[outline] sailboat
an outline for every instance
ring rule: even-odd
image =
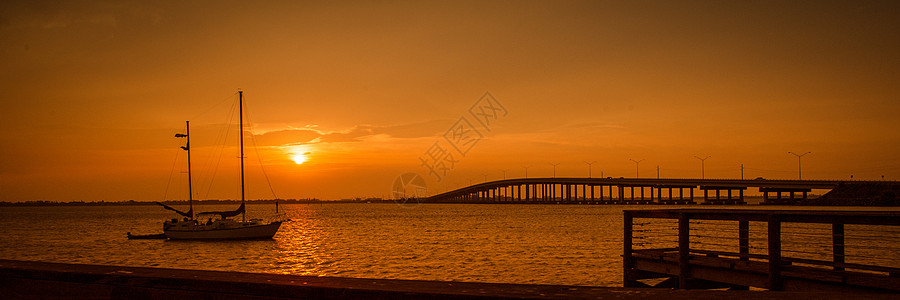
[[[276,234],[282,223],[280,220],[266,223],[261,219],[246,220],[244,178],[244,157],[242,95],[242,91],[239,91],[240,157],[241,181],[241,204],[236,210],[228,211],[202,212],[196,214],[196,216],[211,216],[207,222],[199,222],[194,215],[192,195],[188,197],[190,208],[188,212],[183,212],[159,203],[165,208],[176,212],[185,218],[180,220],[176,218],[164,221],[163,226],[164,235],[169,239],[178,240],[228,240],[251,239],[271,239]],[[186,134],[176,134],[176,137],[183,137],[187,139],[185,146],[180,147],[188,152],[188,179],[189,194],[192,194],[191,187],[190,156],[190,131],[188,120]],[[241,214],[241,220],[231,219]]]

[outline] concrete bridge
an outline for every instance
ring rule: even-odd
[[[763,194],[765,204],[789,204],[806,198],[812,189],[833,189],[845,181],[813,180],[768,180],[759,178],[754,180],[722,179],[659,179],[637,178],[608,178],[525,178],[494,181],[482,183],[435,195],[423,200],[428,203],[572,203],[595,204],[697,204],[696,200],[701,200],[700,204],[745,204],[743,192],[749,188],[758,188]]]

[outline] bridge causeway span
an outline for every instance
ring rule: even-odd
[[[501,180],[481,183],[434,195],[423,199],[424,203],[522,203],[611,204],[744,204],[745,191],[749,188],[758,188],[763,195],[763,204],[791,204],[807,198],[812,189],[824,189],[831,190],[845,182],[829,180],[769,180],[759,179],[751,180],[729,179],[660,179],[636,178],[557,178],[525,178]]]

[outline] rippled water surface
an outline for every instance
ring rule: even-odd
[[[526,205],[477,205],[424,204],[409,208],[391,204],[312,204],[281,206],[293,221],[285,223],[273,240],[207,242],[155,240],[126,240],[125,231],[137,234],[161,233],[161,221],[175,215],[156,206],[54,207],[4,207],[0,213],[0,226],[5,229],[0,239],[0,258],[59,262],[276,273],[305,275],[350,277],[609,286],[621,286],[622,209],[673,208],[648,206]],[[248,216],[263,216],[274,212],[274,205],[248,205]],[[234,209],[230,206],[199,206],[199,211]]]

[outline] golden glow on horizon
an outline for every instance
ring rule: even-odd
[[[261,3],[247,10],[243,2],[226,0],[212,8],[190,3],[147,3],[64,5],[38,0],[25,5],[3,5],[0,86],[8,100],[0,114],[0,201],[151,201],[167,188],[174,152],[184,158],[183,139],[173,138],[190,119],[193,170],[221,170],[217,175],[194,173],[196,180],[236,179],[238,150],[232,110],[237,87],[243,89],[245,116],[253,125],[243,129],[256,149],[247,148],[246,163],[266,166],[268,176],[248,167],[248,180],[270,178],[279,198],[339,199],[385,195],[400,174],[417,173],[428,181],[429,192],[505,178],[531,177],[632,176],[672,178],[798,178],[798,158],[787,151],[814,153],[801,158],[803,179],[900,180],[900,117],[900,88],[900,39],[893,38],[900,27],[900,1],[820,2],[812,7],[788,2],[670,3],[666,1],[629,2],[577,1],[466,2],[312,3],[306,1]],[[474,104],[488,90],[510,113],[488,124],[479,122]],[[456,122],[469,122],[482,135],[465,154],[448,143]],[[234,184],[219,181],[207,187],[209,198],[233,197]],[[446,173],[437,178],[422,160],[444,157]],[[264,199],[272,195],[257,194],[252,183],[250,197]],[[712,156],[703,165],[693,156]],[[628,158],[645,159],[638,167]]]

